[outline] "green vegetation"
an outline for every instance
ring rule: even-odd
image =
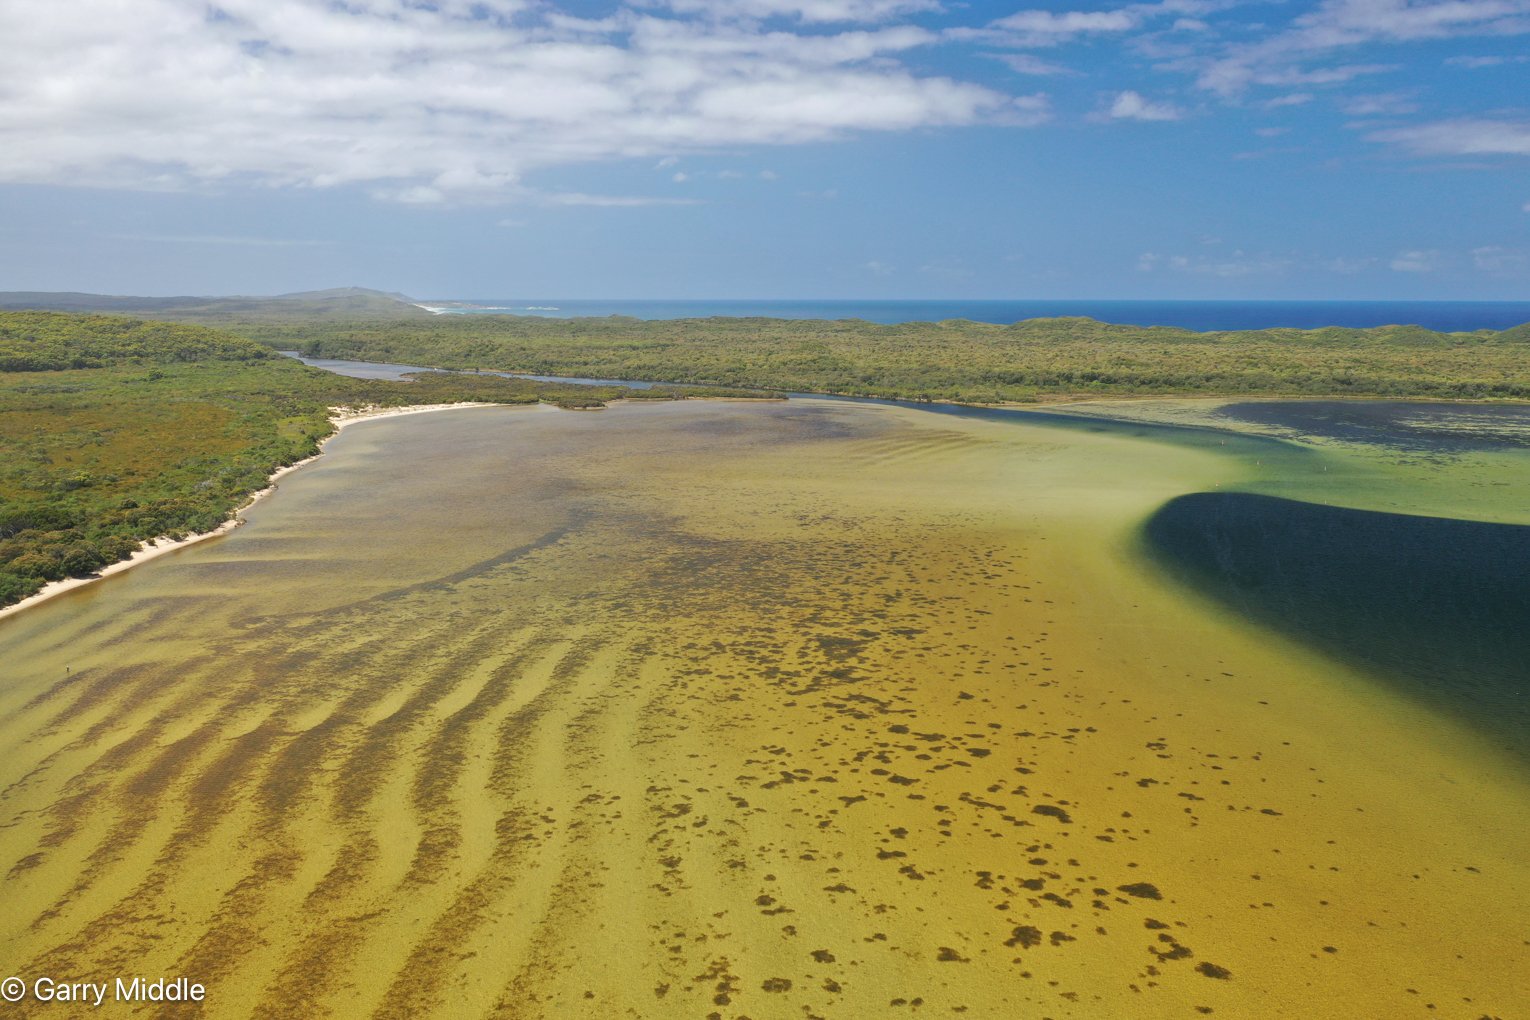
[[[140,298],[74,294],[0,293],[0,307],[127,311],[142,317],[212,325],[280,349],[298,349],[311,356],[412,363],[455,369],[479,368],[547,375],[655,380],[689,384],[977,403],[1025,402],[1089,395],[1335,395],[1475,399],[1530,399],[1530,323],[1500,332],[1440,333],[1414,326],[1197,333],[1175,328],[1108,324],[1085,318],[1034,319],[1003,326],[962,320],[881,325],[859,320],[798,320],[731,318],[646,321],[625,317],[558,319],[501,315],[431,315],[400,296],[356,287],[267,298]]]
[[[608,400],[739,394],[739,387],[976,403],[1020,402],[1079,395],[1180,394],[1338,395],[1483,399],[1530,399],[1530,324],[1501,332],[1439,333],[1415,327],[1203,333],[1107,324],[1083,318],[1032,320],[1005,326],[959,320],[882,326],[866,322],[720,318],[653,322],[622,317],[565,320],[492,315],[432,316],[391,295],[348,289],[267,299],[107,298],[89,295],[0,295],[0,305],[52,304],[83,308],[134,308],[174,322],[46,312],[0,312],[0,605],[19,600],[50,580],[87,574],[129,555],[147,538],[208,530],[224,520],[279,467],[309,455],[330,430],[329,407],[484,401],[598,407]],[[271,350],[294,348],[314,356],[567,376],[661,380],[704,387],[683,392],[548,384],[463,373],[429,373],[408,382],[354,380],[301,366]]]
[[[151,322],[102,316],[68,317],[46,312],[0,314],[0,372],[24,372],[95,368],[128,363],[180,363],[212,360],[249,363],[269,359],[270,351],[245,339],[208,330],[163,322]]]
[[[566,320],[474,314],[368,321],[282,322],[276,319],[230,320],[228,329],[277,347],[299,349],[311,356],[410,363],[461,369],[484,368],[549,375],[630,379],[975,403],[1022,402],[1077,395],[1194,394],[1338,395],[1481,399],[1530,399],[1530,326],[1501,332],[1439,333],[1415,327],[1195,333],[1182,329],[1112,325],[1085,318],[1037,319],[1006,326],[964,321],[878,325],[859,320],[817,321],[718,318],[653,322],[621,317]]]
[[[226,520],[276,469],[310,455],[332,429],[329,407],[395,406],[470,401],[513,403],[551,402],[566,407],[598,407],[612,399],[672,399],[675,391],[544,384],[491,376],[430,373],[408,382],[357,380],[306,367],[252,341],[199,326],[41,312],[0,314],[0,606],[24,598],[49,581],[89,574],[130,555],[147,539],[206,531]]]

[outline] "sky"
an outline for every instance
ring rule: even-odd
[[[345,0],[0,0],[0,290],[71,290],[125,294],[268,294],[355,284],[427,298],[1530,299],[1530,0],[1167,0],[1128,4],[874,0]]]

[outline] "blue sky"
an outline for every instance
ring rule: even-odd
[[[0,8],[0,288],[151,294],[267,293],[355,284],[431,297],[1530,298],[1530,0],[1324,0],[1318,4],[1182,0],[1129,4],[962,3],[933,0],[644,0],[633,4],[515,0],[220,0],[11,0]]]

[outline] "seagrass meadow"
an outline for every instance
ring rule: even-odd
[[[1527,452],[1511,442],[1442,455],[1265,434],[1199,406],[1163,405],[1160,422],[1046,415],[1009,419],[820,400],[619,404],[593,414],[529,407],[472,408],[355,424],[252,510],[244,527],[0,620],[0,971],[74,979],[181,975],[207,985],[206,1017],[1357,1017],[1514,1017],[1530,1011],[1529,781],[1524,729],[1493,723],[1525,708],[1510,675],[1485,685],[1429,683],[1374,650],[1395,602],[1349,608],[1342,634],[1309,641],[1288,593],[1316,576],[1287,570],[1294,539],[1269,521],[1267,499],[1373,515],[1347,527],[1384,548],[1402,518],[1493,522],[1485,564],[1524,554]],[[1194,535],[1257,536],[1229,588]],[[1511,663],[1514,634],[1494,627],[1473,635],[1477,663]],[[1344,606],[1367,594],[1327,578],[1326,605]],[[1453,663],[1446,629],[1429,661]],[[16,1016],[62,1015],[29,1001]]]

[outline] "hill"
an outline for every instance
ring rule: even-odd
[[[203,296],[159,297],[102,295],[74,292],[0,292],[0,309],[111,313],[177,321],[210,322],[278,320],[387,319],[428,317],[429,313],[415,306],[407,296],[356,287],[347,287],[270,296],[207,297]]]

